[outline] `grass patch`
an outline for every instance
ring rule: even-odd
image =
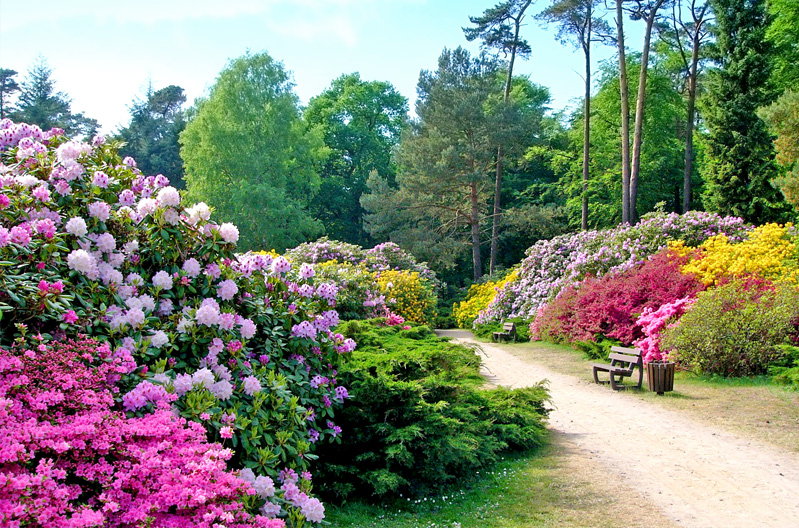
[[[719,376],[701,376],[688,372],[676,372],[674,390],[660,397],[646,390],[646,378],[643,391],[628,391],[625,395],[629,397],[637,397],[664,407],[683,412],[692,418],[711,426],[719,426],[732,432],[763,441],[793,452],[799,452],[799,393],[775,384],[766,376],[759,376],[743,378],[726,378]],[[516,344],[502,345],[504,349],[522,359],[543,365],[554,371],[591,381],[591,360],[587,359],[579,352],[567,346],[540,342],[529,342]]]
[[[462,489],[419,499],[405,499],[381,506],[353,503],[338,507],[328,506],[326,519],[334,526],[344,528],[497,528],[587,527],[608,528],[620,526],[646,526],[652,528],[664,528],[674,526],[659,513],[639,508],[644,499],[629,501],[634,491],[623,487],[596,463],[574,449],[564,437],[553,433],[547,446],[535,454],[507,456],[492,470],[476,478]]]

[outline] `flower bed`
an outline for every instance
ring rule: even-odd
[[[270,517],[282,516],[292,524],[323,519],[322,505],[310,497],[313,444],[338,438],[341,433],[332,412],[347,396],[346,388],[336,385],[336,371],[340,355],[352,351],[356,344],[331,330],[339,322],[335,307],[337,286],[316,279],[313,265],[294,265],[281,256],[234,254],[239,231],[233,224],[211,222],[211,208],[202,203],[187,207],[165,177],[141,175],[132,159],[120,159],[116,146],[99,137],[90,144],[70,140],[57,130],[42,132],[38,127],[1,120],[0,131],[0,346],[17,356],[27,348],[9,348],[19,340],[40,339],[45,346],[86,334],[125,360],[125,371],[116,373],[113,413],[126,412],[124,416],[165,420],[159,410],[169,404],[178,417],[173,428],[202,426],[211,441],[227,445],[230,468],[245,468],[238,477],[262,486],[267,478],[281,485],[271,493],[260,494],[247,503],[248,511]],[[82,493],[77,502],[92,509],[99,497]]]

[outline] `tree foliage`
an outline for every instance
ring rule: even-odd
[[[181,86],[171,85],[155,91],[150,85],[145,94],[145,98],[135,100],[131,107],[131,120],[128,126],[119,131],[118,138],[127,143],[119,150],[123,155],[135,158],[141,171],[149,175],[163,174],[169,178],[172,185],[180,189],[185,188],[183,177],[183,163],[180,157],[180,145],[178,139],[186,124],[185,112],[181,109],[186,97]]]
[[[64,92],[56,91],[55,82],[52,78],[53,71],[41,56],[28,71],[27,78],[23,81],[14,111],[9,115],[13,120],[37,125],[44,130],[55,128],[63,129],[68,135],[78,135],[86,137],[90,137],[95,134],[99,126],[97,120],[86,117],[83,113],[72,113],[71,108],[71,100]]]
[[[716,59],[719,68],[712,73],[709,82],[708,108],[705,115],[709,131],[708,144],[708,158],[702,171],[706,184],[703,201],[708,210],[723,214],[740,216],[754,224],[779,219],[785,208],[782,198],[770,182],[778,175],[774,162],[774,150],[765,124],[756,114],[757,108],[772,103],[775,96],[768,86],[770,71],[771,46],[765,38],[768,21],[764,0],[714,0],[717,25],[716,33],[718,52]]]
[[[311,204],[311,213],[324,224],[326,233],[333,238],[361,245],[370,245],[370,238],[363,228],[364,211],[359,201],[366,188],[366,181],[370,172],[374,171],[381,176],[393,181],[396,171],[391,152],[399,141],[401,129],[407,118],[407,100],[388,82],[362,81],[358,73],[339,76],[320,96],[312,98],[304,112],[304,118],[311,127],[319,126],[324,134],[325,143],[331,151],[321,170],[320,192]]]
[[[18,92],[20,88],[18,83],[14,78],[18,72],[12,69],[0,68],[0,119],[5,118],[12,110],[9,99],[13,93]]]
[[[288,75],[281,63],[274,61],[267,53],[249,54],[232,61],[219,76],[207,99],[199,102],[195,115],[180,136],[181,154],[185,164],[187,189],[191,199],[206,202],[215,208],[223,220],[235,222],[241,231],[243,249],[264,248],[282,250],[321,235],[322,224],[308,214],[308,205],[318,188],[317,166],[327,154],[319,130],[307,128],[300,118],[297,99]]]
[[[772,105],[760,109],[758,113],[765,121],[776,138],[774,144],[776,151],[776,161],[787,169],[787,173],[777,178],[775,182],[787,201],[792,204],[795,208],[799,208],[799,92],[787,91]]]

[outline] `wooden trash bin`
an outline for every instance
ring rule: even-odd
[[[675,368],[676,364],[673,362],[652,361],[646,365],[648,384],[649,390],[663,396],[664,392],[673,391]]]

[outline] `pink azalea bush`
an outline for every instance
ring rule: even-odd
[[[705,287],[697,278],[680,273],[686,258],[666,250],[657,254],[643,264],[619,274],[609,274],[599,278],[589,278],[576,285],[568,286],[550,303],[540,308],[530,328],[533,338],[567,342],[594,341],[601,337],[614,339],[627,346],[644,337],[642,326],[636,323],[639,315],[685,297],[693,297]]]
[[[160,402],[152,413],[132,418],[115,408],[116,383],[134,365],[132,357],[123,350],[112,351],[108,344],[85,338],[57,341],[19,339],[11,349],[0,348],[0,429],[5,433],[0,436],[0,521],[6,527],[33,526],[50,527],[75,526],[131,527],[146,525],[162,527],[246,527],[281,528],[285,522],[248,513],[245,505],[257,494],[253,487],[227,470],[226,462],[233,454],[230,449],[206,441],[205,429],[199,423],[175,417],[166,401]]]
[[[642,350],[644,364],[653,361],[664,361],[668,359],[668,352],[661,349],[661,335],[664,330],[675,327],[678,323],[680,318],[692,305],[696,301],[695,296],[689,296],[661,305],[658,309],[646,308],[636,322],[641,328],[644,336],[632,344]]]
[[[112,351],[133,359],[119,375],[116,408],[142,419],[168,405],[183,419],[203,425],[209,440],[223,442],[233,451],[228,462],[232,468],[248,468],[258,477],[277,479],[286,468],[297,472],[300,492],[310,497],[312,485],[309,471],[315,443],[338,440],[342,433],[334,421],[335,408],[345,401],[336,377],[340,356],[354,350],[355,342],[335,332],[338,287],[280,256],[235,253],[239,232],[234,224],[212,222],[212,209],[206,204],[183,205],[180,193],[162,175],[144,176],[131,158],[121,159],[116,146],[99,137],[88,143],[69,140],[60,130],[44,130],[0,119],[0,260],[8,264],[0,267],[0,347],[9,347],[26,332],[47,339],[86,335],[107,343]],[[272,496],[260,496],[249,508],[270,517],[281,516],[296,524],[302,523],[307,509],[317,520],[321,509],[279,487]],[[309,383],[319,377],[324,383]]]

